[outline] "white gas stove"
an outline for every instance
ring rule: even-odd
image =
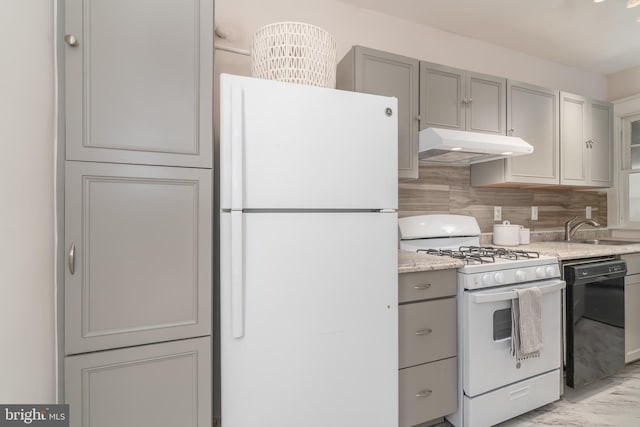
[[[455,215],[424,215],[399,219],[401,249],[441,256],[448,256],[463,260],[466,264],[457,271],[458,374],[458,411],[447,418],[455,427],[478,427],[491,426],[559,399],[561,363],[561,291],[566,285],[560,278],[559,262],[556,258],[514,248],[479,247],[480,228],[474,217]],[[511,306],[518,298],[516,290],[535,286],[541,290],[542,326],[544,346],[537,357],[525,360],[516,360],[511,352]]]
[[[457,215],[424,215],[411,217],[399,218],[399,224],[401,235],[400,249],[440,256],[447,256],[465,261],[465,265],[459,269],[459,283],[465,289],[475,289],[521,283],[560,277],[559,263],[555,257],[541,255],[536,252],[505,248],[480,246],[480,229],[474,217]]]

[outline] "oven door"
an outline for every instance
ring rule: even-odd
[[[461,300],[461,348],[463,371],[463,387],[466,395],[472,397],[500,387],[560,368],[561,362],[561,291],[565,286],[565,282],[559,279],[553,279],[519,285],[469,291],[465,291]],[[543,346],[538,357],[517,361],[511,353],[511,313],[512,299],[518,297],[514,290],[533,286],[539,287],[542,294],[542,320]]]

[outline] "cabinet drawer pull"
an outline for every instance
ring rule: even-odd
[[[422,329],[415,332],[415,335],[419,336],[423,336],[428,335],[432,333],[432,329],[428,328],[424,328],[426,329]]]
[[[418,392],[415,396],[418,398],[425,398],[429,397],[432,393],[432,390],[425,389]]]
[[[72,243],[72,244],[69,250],[68,257],[68,266],[70,274],[73,275],[75,272],[75,243]]]
[[[420,285],[416,285],[415,284],[414,289],[419,290],[426,290],[430,288],[431,286],[431,284],[429,283],[427,284]]]

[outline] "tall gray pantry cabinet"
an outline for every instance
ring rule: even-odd
[[[70,404],[71,427],[209,427],[212,421],[212,272],[213,62],[214,0],[59,0],[61,73],[59,81],[64,143],[64,234],[64,335],[64,401]]]

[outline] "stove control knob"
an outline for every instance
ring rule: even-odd
[[[504,274],[501,272],[499,272],[495,274],[495,279],[496,283],[501,284],[503,284],[505,280]]]
[[[555,271],[554,267],[550,266],[549,266],[547,267],[546,268],[546,275],[549,277],[553,277],[555,275]]]
[[[488,274],[486,274],[482,276],[482,281],[484,284],[485,285],[491,285],[493,281],[491,276]]]
[[[524,281],[526,280],[526,276],[525,272],[521,270],[517,270],[515,273],[515,279],[520,282]]]
[[[546,275],[545,269],[541,267],[537,267],[535,271],[537,279],[538,278],[544,278]]]

